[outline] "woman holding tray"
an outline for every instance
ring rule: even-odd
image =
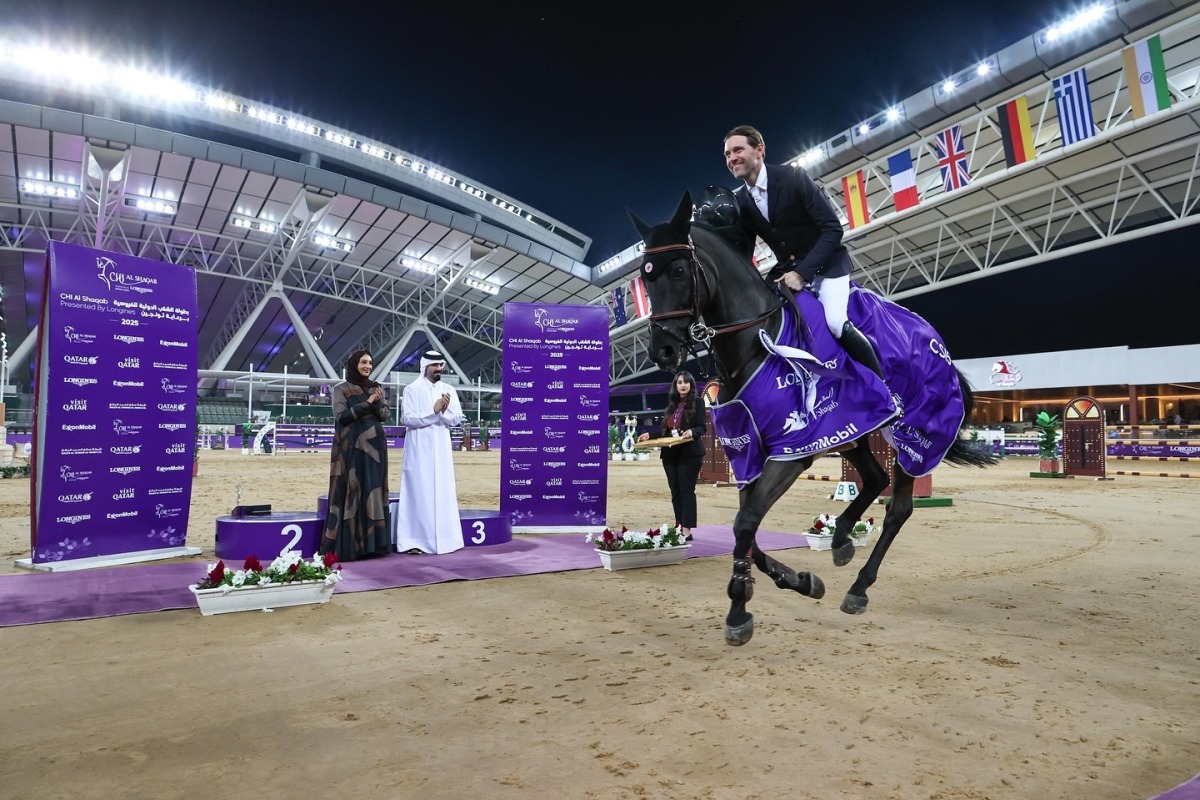
[[[697,502],[695,488],[705,451],[701,438],[707,431],[704,405],[697,389],[695,378],[688,371],[679,371],[673,381],[663,419],[662,437],[678,438],[681,443],[662,447],[661,456],[669,487],[676,523],[685,539],[691,541],[691,531],[697,524]],[[648,441],[649,433],[642,433],[638,441]]]

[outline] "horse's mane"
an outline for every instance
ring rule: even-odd
[[[754,236],[739,226],[721,226],[717,227],[694,221],[691,225],[693,232],[700,231],[709,235],[700,237],[704,249],[721,251],[726,257],[738,260],[744,263],[757,274],[751,259],[753,254],[754,242]]]

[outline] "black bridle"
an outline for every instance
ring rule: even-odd
[[[783,306],[778,305],[757,316],[720,326],[708,326],[701,322],[701,310],[712,298],[714,294],[712,281],[699,259],[690,234],[686,243],[666,245],[645,249],[645,255],[677,251],[688,251],[687,259],[692,278],[692,291],[689,305],[678,309],[661,313],[652,313],[650,317],[650,328],[655,328],[680,344],[687,355],[699,362],[699,357],[695,349],[696,344],[704,345],[708,351],[711,366],[717,364],[717,372],[728,379],[737,375],[737,369],[730,375],[723,375],[710,342],[718,336],[735,333],[764,323]],[[661,320],[686,317],[695,321],[687,328],[688,338],[684,338],[660,323]],[[701,280],[704,284],[705,296],[701,297]],[[701,378],[711,377],[702,371]]]

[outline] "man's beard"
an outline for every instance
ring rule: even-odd
[[[429,376],[429,381],[435,383],[441,381],[441,374],[436,372]]]

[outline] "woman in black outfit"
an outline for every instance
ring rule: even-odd
[[[704,405],[697,389],[695,378],[688,371],[681,371],[675,376],[664,415],[662,436],[678,436],[684,443],[662,448],[661,457],[670,490],[676,523],[685,539],[691,541],[691,531],[697,524],[697,502],[695,488],[705,452],[701,438],[707,430]],[[639,438],[644,441],[649,438],[649,433],[643,433]]]

